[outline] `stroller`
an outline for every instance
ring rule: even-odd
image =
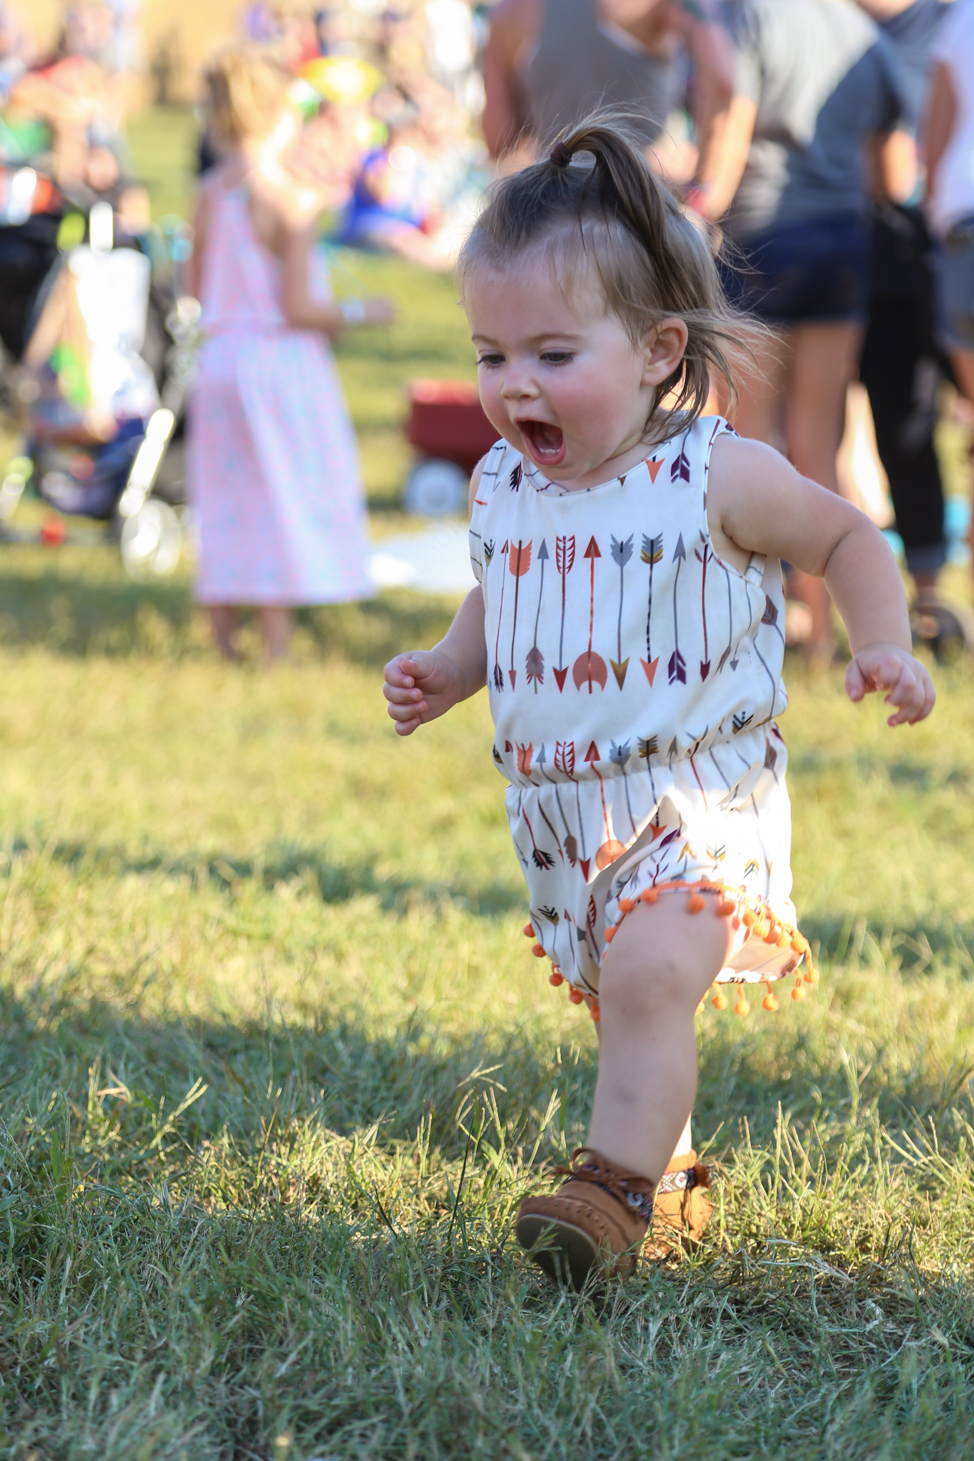
[[[23,441],[0,486],[0,543],[92,541],[92,528],[69,531],[64,519],[92,519],[104,525],[93,536],[119,544],[126,571],[138,580],[171,573],[179,561],[186,531],[183,456],[184,403],[191,374],[199,309],[195,301],[178,297],[175,266],[190,248],[185,227],[116,242],[113,205],[101,200],[87,206],[69,198],[42,173],[27,165],[0,165],[0,403],[17,423]],[[53,510],[40,529],[21,527],[13,520],[28,488]]]

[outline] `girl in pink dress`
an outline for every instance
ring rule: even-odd
[[[225,153],[224,161],[206,177],[198,201],[190,287],[202,303],[203,344],[191,405],[187,480],[200,531],[197,599],[208,607],[216,643],[225,658],[237,658],[234,639],[239,606],[257,607],[265,659],[269,663],[286,653],[295,606],[354,600],[368,595],[366,517],[355,441],[328,342],[350,325],[389,323],[393,312],[384,299],[335,301],[313,266],[314,227],[322,195],[298,183],[282,164],[282,154],[294,138],[295,122],[287,106],[288,73],[269,56],[247,46],[224,51],[206,75],[210,125]]]

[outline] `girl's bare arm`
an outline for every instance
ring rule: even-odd
[[[870,690],[883,689],[894,710],[890,725],[921,720],[933,707],[935,695],[928,671],[914,658],[905,594],[896,561],[882,534],[863,513],[835,494],[802,477],[779,453],[761,443],[724,435],[714,443],[708,487],[708,512],[715,549],[733,559],[756,553],[785,560],[808,573],[823,577],[848,631],[853,660],[845,681],[851,698],[857,700]]]
[[[187,265],[186,282],[189,293],[196,299],[200,299],[203,254],[206,244],[208,209],[207,191],[205,184],[200,186],[197,198],[193,223],[193,250]]]
[[[382,325],[391,323],[395,313],[390,303],[382,297],[365,298],[357,302],[359,309],[354,318],[348,316],[339,302],[332,299],[321,300],[315,297],[310,286],[310,270],[311,254],[316,241],[315,220],[303,220],[284,215],[281,221],[281,253],[284,265],[283,284],[283,309],[288,322],[296,328],[318,331],[334,339],[349,325]]]
[[[444,639],[430,651],[410,651],[395,657],[384,668],[384,694],[398,735],[409,735],[421,725],[442,716],[457,703],[473,695],[487,683],[487,655],[484,626],[484,602],[479,584],[465,599]]]
[[[398,735],[409,735],[420,726],[446,713],[454,705],[474,694],[487,683],[487,652],[484,627],[485,611],[482,589],[478,584],[465,599],[444,639],[430,651],[410,651],[393,658],[385,667],[384,695]],[[483,468],[483,459],[475,469],[471,479],[470,499],[472,503]]]

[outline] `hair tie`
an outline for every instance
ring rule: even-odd
[[[552,149],[549,155],[549,161],[554,165],[561,168],[568,166],[570,164],[572,155],[565,143],[559,140]]]

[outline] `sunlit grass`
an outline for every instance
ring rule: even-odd
[[[549,988],[519,933],[524,904],[489,755],[486,705],[478,699],[404,746],[383,720],[377,665],[343,657],[339,620],[330,653],[266,677],[135,643],[126,654],[80,656],[27,645],[3,654],[0,898],[5,1196],[0,1197],[1,1335],[8,1454],[148,1456],[272,1456],[282,1434],[292,1456],[632,1455],[650,1429],[658,1455],[786,1456],[967,1454],[973,1430],[965,1402],[974,1374],[971,1163],[970,790],[974,753],[964,733],[974,700],[962,672],[949,679],[936,720],[887,740],[877,707],[847,708],[837,679],[796,676],[785,728],[792,750],[797,897],[805,928],[822,942],[824,980],[814,997],[773,1017],[702,1016],[697,1139],[717,1165],[717,1213],[704,1250],[681,1267],[644,1277],[595,1305],[550,1294],[510,1247],[514,1204],[582,1135],[595,1072],[592,1025]]]

